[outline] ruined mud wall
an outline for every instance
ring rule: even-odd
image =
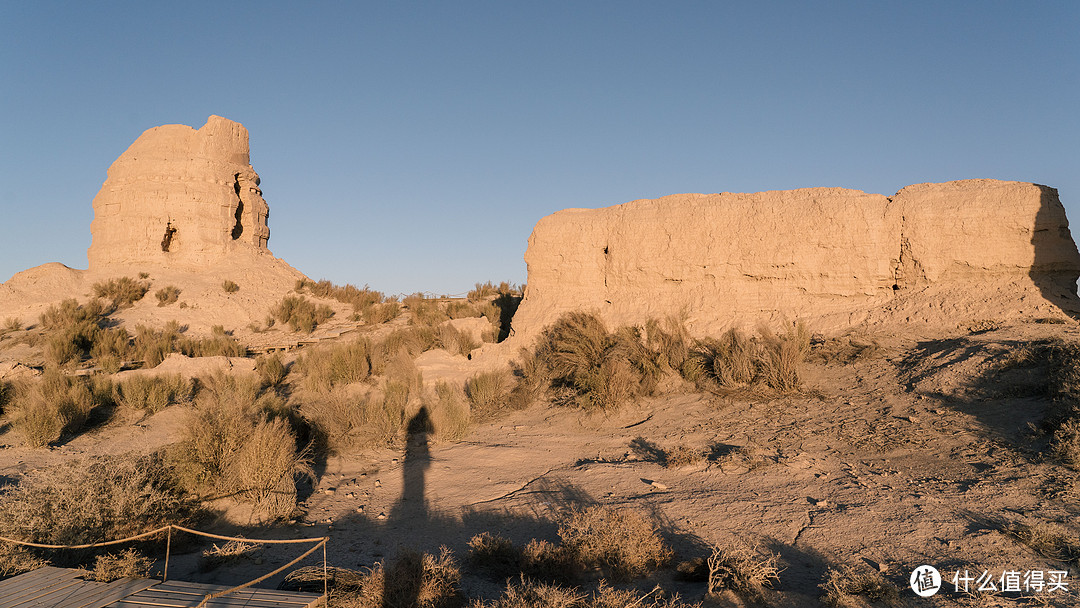
[[[138,264],[159,264],[174,267],[195,267],[215,265],[231,255],[267,252],[269,210],[259,191],[259,179],[249,162],[248,131],[240,124],[218,116],[211,116],[203,127],[197,130],[184,125],[166,125],[147,130],[111,165],[107,179],[93,201],[94,219],[91,225],[92,241],[88,254],[91,269]]]
[[[961,300],[984,298],[987,293],[1026,291],[1018,299],[1054,294],[1075,299],[1075,282],[1080,272],[1080,259],[1055,189],[1032,184],[989,179],[908,186],[892,197],[836,188],[819,188],[749,194],[681,194],[594,210],[568,209],[543,218],[534,228],[525,257],[528,267],[527,294],[513,320],[514,336],[528,340],[567,310],[597,310],[610,325],[637,324],[684,310],[694,334],[716,333],[728,327],[805,319],[820,329],[851,327],[872,317],[872,312],[904,298],[926,297],[925,309],[950,301],[948,314],[962,314]]]

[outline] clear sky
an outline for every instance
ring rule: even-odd
[[[561,208],[602,206],[684,192],[744,192],[835,185],[890,195],[907,184],[983,177],[1036,182],[1056,187],[1080,236],[1080,2],[611,1],[475,2],[64,2],[0,0],[0,279],[50,260],[85,269],[93,200],[109,166],[145,129],[162,124],[201,126],[212,113],[243,123],[251,133],[251,159],[271,208],[269,249],[310,276],[397,293],[420,291],[459,293],[484,280],[524,282],[526,241],[536,220]]]

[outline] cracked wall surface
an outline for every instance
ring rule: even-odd
[[[248,132],[242,125],[218,116],[211,116],[199,130],[183,125],[166,125],[147,130],[109,167],[107,179],[93,201],[94,219],[91,225],[92,243],[88,253],[90,268],[139,264],[202,267],[216,265],[231,256],[267,252],[269,207],[262,198],[258,176],[249,163]]]
[[[514,335],[530,339],[566,310],[596,310],[610,325],[637,324],[685,309],[693,333],[714,333],[732,326],[806,319],[820,328],[843,328],[864,322],[901,299],[925,295],[925,307],[934,308],[934,297],[955,308],[965,298],[973,301],[991,289],[1011,293],[1074,295],[1080,260],[1055,189],[1027,183],[987,180],[910,185],[892,197],[839,188],[817,188],[744,194],[681,194],[598,209],[567,209],[541,219],[531,235],[525,257],[528,267],[527,294],[513,321]]]

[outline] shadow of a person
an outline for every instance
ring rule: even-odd
[[[407,423],[407,442],[402,472],[403,487],[400,499],[391,511],[390,521],[397,523],[421,524],[429,517],[425,493],[425,474],[430,465],[431,457],[428,444],[428,434],[434,430],[427,408],[423,406]],[[423,570],[421,554],[408,552],[398,557],[385,574],[382,608],[402,608],[415,606],[419,598]]]

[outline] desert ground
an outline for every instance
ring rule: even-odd
[[[653,392],[603,410],[537,399],[520,409],[506,407],[473,421],[454,440],[404,429],[388,442],[347,443],[312,455],[314,478],[299,478],[295,508],[271,518],[247,501],[212,499],[203,529],[253,538],[330,537],[326,552],[331,566],[362,571],[410,549],[434,554],[447,546],[461,565],[460,593],[471,599],[496,600],[507,584],[470,563],[469,539],[484,532],[504,537],[521,547],[533,538],[559,543],[558,524],[571,512],[598,505],[644,513],[675,554],[667,565],[622,586],[647,592],[655,586],[686,601],[717,605],[813,606],[822,604],[828,571],[875,575],[899,592],[877,602],[853,592],[838,605],[1076,605],[1076,591],[954,593],[948,580],[934,598],[918,599],[907,585],[911,570],[923,564],[937,565],[947,580],[954,572],[1065,571],[1074,578],[1080,549],[1075,515],[1080,505],[1080,475],[1050,454],[1050,438],[1040,425],[1054,410],[1052,363],[1038,355],[1041,345],[1075,343],[1080,332],[1072,319],[1057,317],[1003,323],[975,319],[943,335],[901,335],[880,331],[814,339],[799,369],[799,387],[783,391],[755,382],[736,386],[691,382],[668,370]],[[83,429],[40,448],[26,445],[7,406],[0,433],[0,479],[14,488],[29,473],[92,456],[146,454],[180,442],[194,405],[183,401],[153,413],[119,405],[102,406]],[[778,575],[753,592],[708,588],[708,580],[687,581],[675,568],[681,563],[709,557],[715,547],[750,547],[760,557],[774,556]],[[293,546],[269,545],[208,568],[203,545],[193,544],[173,553],[170,578],[237,585],[285,563],[300,552]],[[411,327],[417,319],[407,314],[376,325],[341,320],[318,341],[283,353],[288,374],[277,389],[292,404],[330,397],[307,389],[297,359],[304,354]],[[466,357],[437,347],[418,356],[418,371],[459,388],[476,372]],[[0,337],[0,357],[8,368],[33,376],[44,355],[25,338],[40,330],[31,325]],[[253,375],[254,364],[238,359],[172,357],[159,373]],[[587,590],[611,574],[598,566],[577,574],[576,584]],[[1059,532],[1062,542],[1039,545],[1023,534],[1026,529]],[[154,570],[162,569],[160,547],[150,546]],[[128,317],[152,313],[150,302],[128,313]],[[374,386],[370,379],[352,387],[360,392]],[[280,343],[297,335],[279,329]],[[284,573],[263,584],[281,584]]]

